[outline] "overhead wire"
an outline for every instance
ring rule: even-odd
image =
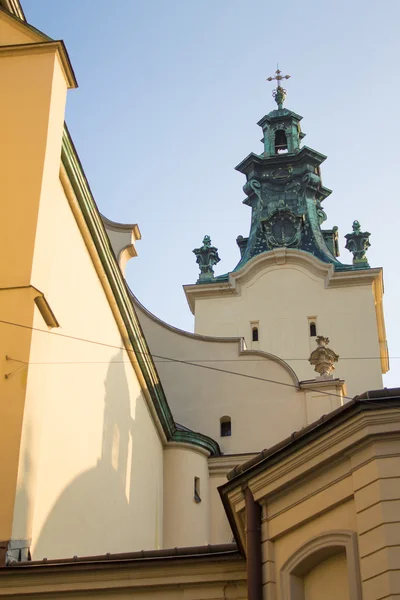
[[[299,389],[298,385],[278,381],[244,373],[223,369],[200,363],[206,361],[202,361],[190,362],[192,361],[157,355],[149,352],[139,352],[139,354],[160,360],[153,362],[166,362],[183,364],[227,374],[265,382],[277,385]],[[130,350],[123,346],[119,346],[76,336],[65,334],[58,332],[48,331],[35,327],[0,319],[0,323],[7,325],[40,332],[60,337],[89,343],[100,346],[121,350],[128,353],[130,352],[136,355],[138,351],[132,350]],[[41,364],[45,365],[58,364],[108,364],[123,363],[130,364],[125,361],[84,361],[36,362],[28,362],[8,357],[8,359],[28,365],[37,365]],[[334,396],[351,400],[353,398],[319,390],[319,393],[330,396]],[[302,385],[300,389],[313,391],[315,389]],[[210,362],[232,362],[219,360],[214,361],[210,359]],[[249,362],[250,358],[243,362]],[[263,362],[262,358],[259,362]]]

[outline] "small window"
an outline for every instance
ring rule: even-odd
[[[194,499],[196,503],[200,503],[201,502],[200,489],[200,478],[196,477],[194,479]]]
[[[220,419],[220,433],[221,437],[227,437],[231,436],[231,419],[229,416],[225,416]]]
[[[275,134],[275,153],[278,154],[287,153],[288,151],[287,137],[285,131],[283,130],[278,130]]]
[[[258,341],[259,343],[259,321],[257,320],[253,320],[249,322],[250,328],[250,339],[252,343],[256,342],[256,345],[252,347],[258,348],[257,343]]]
[[[316,323],[313,321],[312,320],[309,324],[310,333],[310,337],[315,337],[317,336]]]

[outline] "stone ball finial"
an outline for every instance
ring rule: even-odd
[[[332,372],[335,368],[334,363],[338,361],[339,357],[333,350],[327,347],[330,341],[328,337],[318,336],[316,338],[317,347],[311,354],[309,360],[310,364],[314,366],[315,371],[320,374],[320,378],[333,378]]]

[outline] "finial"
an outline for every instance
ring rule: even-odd
[[[353,232],[345,235],[346,241],[346,247],[353,255],[353,265],[360,268],[369,267],[368,261],[366,257],[366,252],[370,246],[369,237],[371,234],[368,232],[362,232],[360,224],[357,220],[354,221],[352,226]]]
[[[276,101],[278,105],[278,110],[283,109],[283,103],[286,97],[287,91],[279,83],[284,79],[288,79],[292,76],[288,75],[281,75],[281,70],[280,72],[279,68],[277,64],[277,69],[274,77],[268,77],[266,81],[272,81],[277,80],[277,86],[275,90],[273,90],[272,94]]]
[[[333,377],[331,374],[334,369],[333,363],[338,361],[339,357],[334,351],[327,347],[329,343],[329,338],[322,336],[316,336],[317,349],[312,352],[308,361],[315,367],[314,370],[321,375],[319,377],[324,379]]]
[[[217,247],[211,246],[211,236],[205,235],[203,239],[203,247],[192,250],[196,257],[196,261],[200,269],[200,275],[197,283],[212,282],[214,279],[214,273],[213,266],[217,264],[220,260]]]

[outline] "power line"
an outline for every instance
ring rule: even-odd
[[[278,381],[238,372],[232,371],[184,360],[161,356],[149,353],[139,352],[140,354],[151,357],[152,359],[156,358],[161,359],[166,362],[178,363],[232,375],[266,382],[277,385],[299,389],[297,385]],[[124,347],[117,346],[74,336],[44,330],[26,325],[0,320],[0,323],[49,334],[79,341],[112,348],[135,353],[135,350],[128,350]],[[43,364],[49,365],[52,364],[82,364],[81,361],[68,363],[68,362],[53,363],[49,362],[39,363],[29,363],[8,357],[9,360],[14,360],[18,362],[25,362],[26,365]],[[338,394],[333,394],[320,390],[319,393],[325,395],[334,396],[351,400],[353,398],[346,396],[341,396]],[[120,361],[106,361],[103,363],[99,362],[98,364],[114,364]],[[302,386],[303,390],[315,391],[312,388]],[[90,364],[96,364],[96,361]]]
[[[0,323],[4,324],[28,329],[69,339],[86,342],[96,345],[108,347],[129,352],[136,352],[133,350],[127,350],[126,347],[109,344],[75,336],[73,336],[56,332],[43,330],[35,327],[25,325],[7,321],[0,319]],[[197,363],[204,362],[244,362],[239,359],[190,359]],[[343,357],[339,356],[340,361],[345,360],[377,360],[381,358],[380,356],[374,357]],[[276,356],[281,360],[286,361],[308,361],[308,358],[284,358]],[[245,362],[265,362],[269,357],[263,358],[247,358]],[[157,362],[170,362],[176,360],[170,357],[157,357],[163,360],[154,361]],[[389,356],[389,360],[400,360],[400,356]],[[140,352],[140,354],[154,357],[158,356],[150,353],[146,353]],[[255,349],[249,348],[248,352]],[[28,363],[31,364],[40,364],[38,363]],[[53,364],[51,363],[42,363],[45,364]]]

